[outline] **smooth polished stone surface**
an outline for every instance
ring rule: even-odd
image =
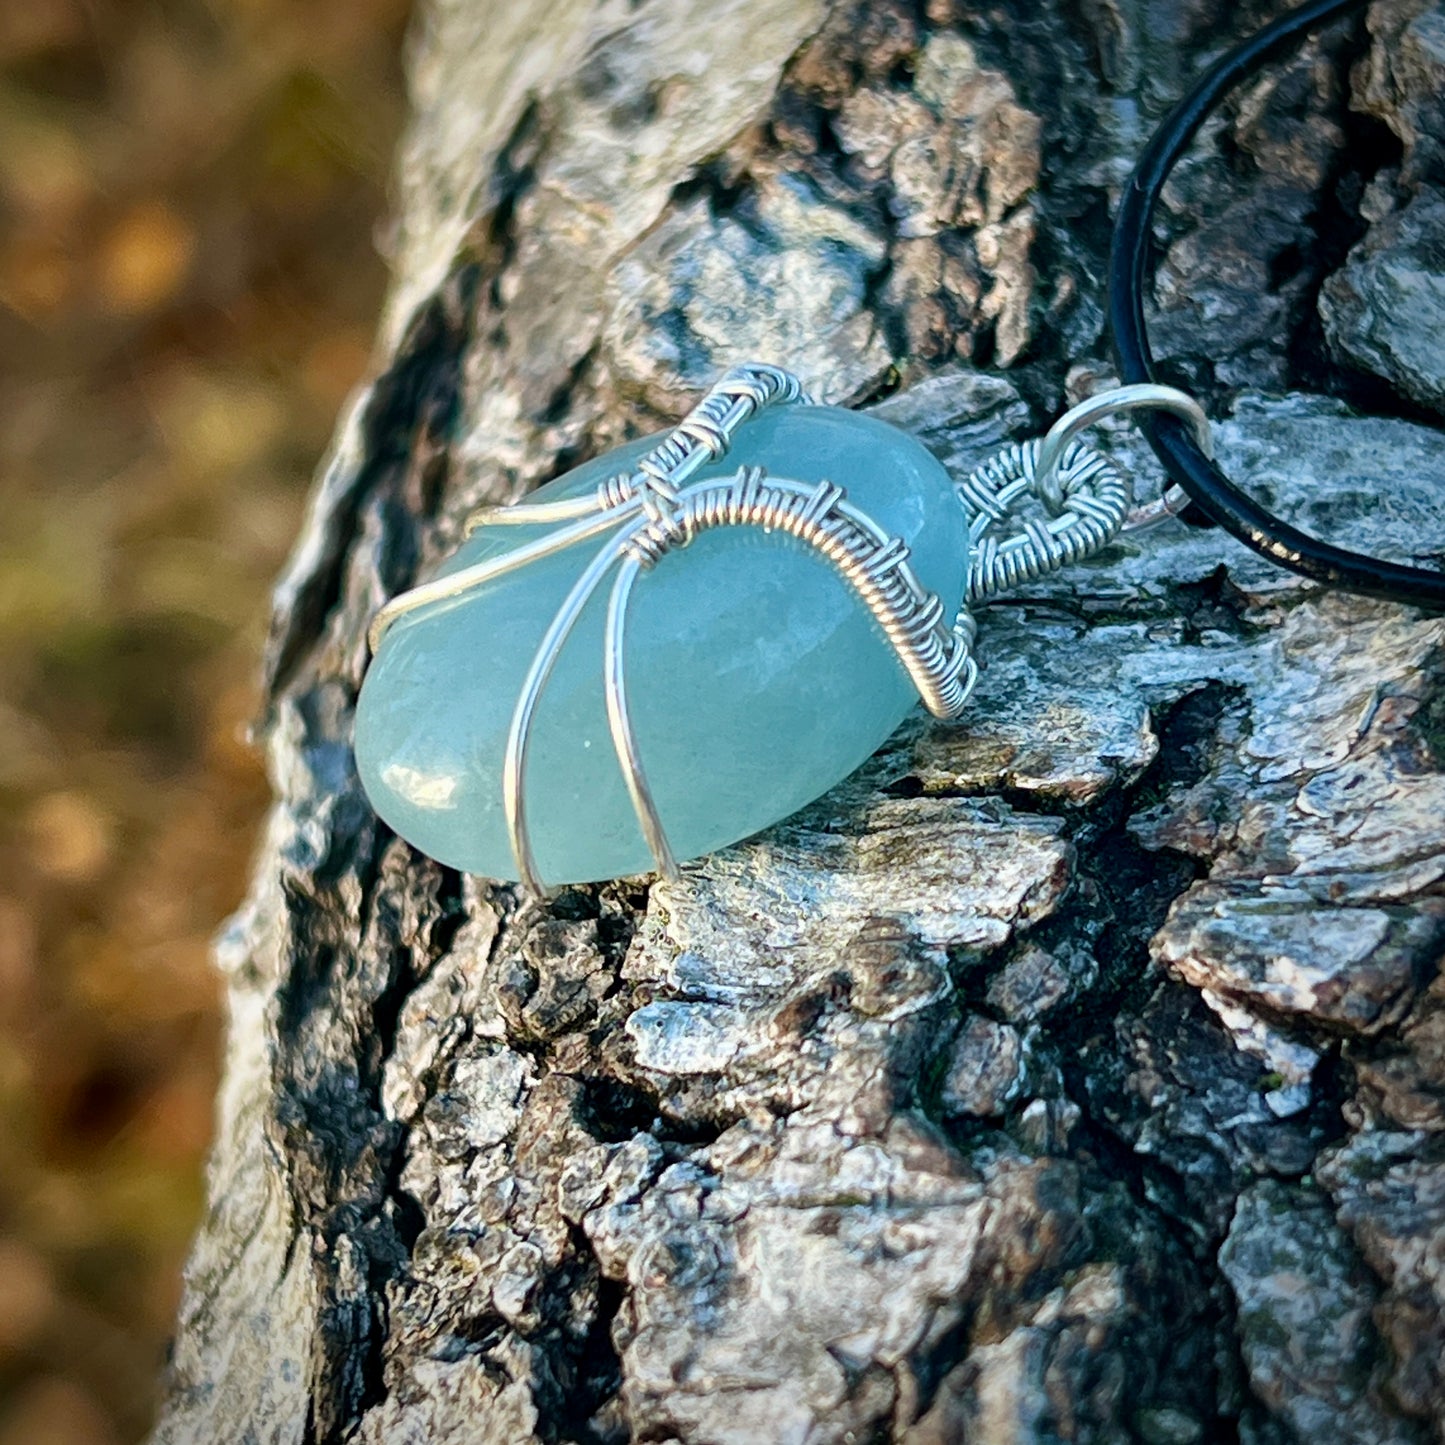
[[[853,771],[888,737],[918,700],[907,675],[865,607],[828,562],[799,541],[748,527],[706,532],[638,577],[626,640],[628,691],[642,760],[674,852],[683,861],[738,841],[800,809]],[[354,741],[362,782],[380,817],[421,851],[457,869],[500,880],[517,879],[505,822],[501,778],[508,729],[518,693],[545,629],[578,575],[605,542],[604,536],[528,566],[468,594],[402,617],[388,631],[365,679],[357,710]],[[537,708],[526,785],[533,849],[541,876],[550,885],[647,873],[653,866],[614,753],[602,692],[603,636],[610,577],[584,610]],[[727,455],[695,476],[730,476],[743,464],[762,465],[772,476],[842,485],[851,502],[911,545],[914,572],[953,609],[962,595],[967,559],[962,513],[946,471],[917,441],[884,422],[839,408],[788,406],[765,410],[740,428]],[[534,501],[576,496],[628,467],[657,439],[651,437],[598,458],[533,493]],[[439,571],[439,576],[508,551],[548,530],[532,525],[481,529]]]

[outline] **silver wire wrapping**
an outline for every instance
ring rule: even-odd
[[[1077,442],[1070,444],[1051,471],[1061,499],[1057,516],[1016,517],[1020,504],[1031,497],[1047,509],[1046,499],[1040,495],[1042,438],[1007,446],[955,487],[968,518],[971,549],[966,601],[973,606],[984,605],[1002,592],[1028,583],[1098,552],[1124,529],[1132,501],[1132,491],[1116,468],[1093,450]],[[1011,520],[1017,530],[1002,540],[992,535],[994,529]]]
[[[761,467],[743,467],[730,477],[689,481],[700,468],[725,456],[739,427],[764,406],[810,403],[796,377],[770,364],[748,364],[731,370],[631,472],[608,478],[591,494],[562,501],[482,508],[466,521],[467,534],[482,526],[561,523],[549,533],[510,552],[405,592],[378,611],[368,634],[374,652],[398,617],[469,591],[558,551],[609,533],[548,626],[524,682],[512,717],[503,769],[504,808],[518,877],[533,893],[544,891],[530,844],[525,782],[534,715],[556,663],[585,606],[615,567],[604,640],[603,679],[612,742],[644,837],[661,873],[674,877],[677,865],[651,791],[632,725],[625,661],[627,613],[638,578],[664,556],[711,528],[741,526],[783,532],[821,553],[866,606],[930,712],[943,719],[960,715],[977,681],[976,626],[970,607],[1097,551],[1121,531],[1130,512],[1131,490],[1113,466],[1080,442],[1052,448],[1047,497],[1041,494],[1040,440],[1009,447],[955,487],[967,517],[971,550],[966,593],[953,616],[940,598],[923,587],[909,564],[909,548],[848,502],[842,489],[826,481],[814,485],[767,475]],[[1024,518],[1010,537],[992,535],[1029,498],[1046,505],[1057,501],[1057,515]]]

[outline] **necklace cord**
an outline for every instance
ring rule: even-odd
[[[1368,0],[1312,0],[1278,19],[1215,62],[1159,126],[1143,152],[1122,197],[1116,219],[1109,265],[1109,316],[1122,382],[1132,384],[1158,381],[1145,318],[1145,289],[1151,279],[1152,220],[1165,183],[1206,120],[1229,92],[1299,42],[1309,31],[1364,7]],[[1279,518],[1239,488],[1201,448],[1191,430],[1172,414],[1152,413],[1142,424],[1152,449],[1169,475],[1208,517],[1263,557],[1321,583],[1363,595],[1409,603],[1433,611],[1445,611],[1445,573],[1352,552],[1308,535]]]

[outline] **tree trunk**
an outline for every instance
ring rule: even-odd
[[[400,162],[393,287],[373,381],[345,417],[277,602],[264,733],[277,795],[248,903],[220,941],[231,1019],[207,1216],[194,1250],[157,1441],[601,1442],[1429,1441],[1441,1432],[1445,1209],[1445,624],[1402,607],[1319,592],[1211,531],[1172,524],[996,606],[982,617],[983,681],[962,723],[910,722],[865,769],[803,815],[661,882],[574,889],[542,906],[432,864],[382,828],[357,785],[349,739],[370,614],[455,543],[464,514],[677,413],[731,362],[775,360],[826,400],[868,405],[921,435],[959,474],[1109,377],[1101,288],[1111,206],[1152,121],[1206,60],[1277,8],[1212,0],[549,0],[430,0],[412,54],[415,119]],[[1211,404],[1226,468],[1308,526],[1371,552],[1440,563],[1445,309],[1445,4],[1387,0],[1278,65],[1209,130],[1169,191],[1154,327],[1171,372]],[[1159,484],[1149,455],[1122,429],[1104,439],[1148,491]]]

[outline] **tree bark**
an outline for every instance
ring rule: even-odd
[[[218,945],[231,1014],[207,1217],[192,1255],[157,1441],[601,1442],[1425,1441],[1441,1435],[1445,1211],[1445,623],[1402,607],[1320,592],[1205,529],[1166,527],[992,608],[982,619],[983,682],[962,723],[912,720],[867,767],[803,815],[661,882],[574,889],[542,906],[432,864],[380,826],[356,783],[349,732],[370,614],[457,541],[461,518],[639,430],[658,429],[733,361],[776,360],[826,400],[875,405],[962,472],[1109,377],[1101,292],[1110,208],[1152,121],[1208,58],[1277,8],[1212,0],[668,0],[429,0],[410,61],[416,115],[400,161],[393,284],[372,381],[345,416],[276,604],[264,735],[277,795],[247,903]],[[1213,406],[1225,467],[1303,523],[1371,552],[1441,562],[1445,5],[1382,0],[1359,25],[1337,26],[1246,90],[1176,177],[1162,224],[1155,335],[1171,372]],[[1103,442],[1150,489],[1153,461],[1122,428]]]

